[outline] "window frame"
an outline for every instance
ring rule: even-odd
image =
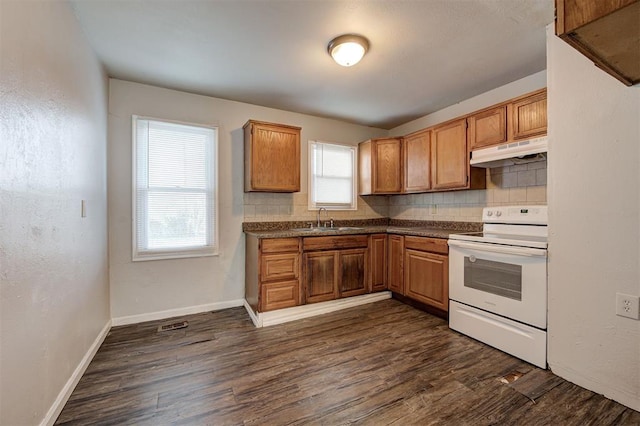
[[[344,143],[327,142],[316,140],[308,140],[308,150],[307,154],[308,160],[307,182],[308,190],[308,210],[317,210],[320,208],[324,208],[335,211],[357,211],[358,193],[358,170],[357,166],[358,156],[358,146]],[[352,201],[349,205],[345,204],[315,203],[314,198],[314,181],[313,148],[315,144],[326,145],[331,145],[349,148],[353,154],[352,165],[353,169],[352,180]]]
[[[131,165],[132,171],[131,181],[132,185],[132,262],[144,261],[219,256],[219,181],[218,177],[219,171],[219,129],[217,125],[186,122],[133,114],[132,119],[132,161]],[[139,148],[137,129],[139,120],[146,120],[162,123],[207,129],[213,131],[213,137],[211,149],[211,167],[209,171],[211,188],[211,210],[207,215],[208,226],[211,245],[199,247],[174,247],[163,249],[139,249],[138,244],[138,237],[137,221],[138,212],[137,205],[138,187],[137,182],[138,174],[138,146]]]

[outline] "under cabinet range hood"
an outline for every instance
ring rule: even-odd
[[[538,138],[514,142],[510,143],[472,151],[470,163],[472,167],[488,168],[499,167],[511,165],[524,164],[532,162],[545,160],[548,144],[548,139],[546,135]]]

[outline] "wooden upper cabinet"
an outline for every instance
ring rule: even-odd
[[[359,190],[360,195],[379,194],[387,194],[400,193],[402,189],[401,148],[401,139],[397,138],[388,138],[386,139],[374,139],[363,142],[359,144]]]
[[[556,0],[556,34],[577,50],[593,61],[600,68],[625,84],[629,86],[640,83],[640,15],[640,0]]]
[[[431,130],[424,130],[405,136],[402,140],[403,162],[404,169],[403,184],[403,192],[407,193],[427,191],[431,188],[430,173],[430,156],[431,134]]]
[[[249,120],[244,126],[245,183],[245,192],[257,191],[266,192],[300,192],[300,136],[301,128],[292,126]]]
[[[546,88],[531,95],[530,95],[512,102],[509,106],[512,110],[511,119],[512,139],[514,140],[533,137],[547,133],[547,97]]]
[[[431,183],[433,189],[442,189],[463,188],[467,186],[468,182],[468,175],[469,161],[467,152],[466,123],[466,119],[461,119],[438,126],[433,129],[433,139],[431,145]]]
[[[469,145],[470,150],[482,148],[507,142],[507,108],[505,104],[500,106],[479,112],[468,117]]]

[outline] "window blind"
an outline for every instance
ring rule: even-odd
[[[155,258],[181,257],[216,254],[217,249],[216,180],[217,152],[216,129],[134,117],[135,160],[134,171],[134,261]]]
[[[310,173],[311,199],[313,208],[324,207],[338,209],[355,209],[355,147],[351,146],[333,144],[318,142],[311,142]]]

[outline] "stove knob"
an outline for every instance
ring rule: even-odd
[[[493,213],[492,211],[487,211],[487,216],[490,217],[494,214]]]
[[[498,217],[502,215],[502,212],[501,211],[497,211],[496,214],[497,218]]]

